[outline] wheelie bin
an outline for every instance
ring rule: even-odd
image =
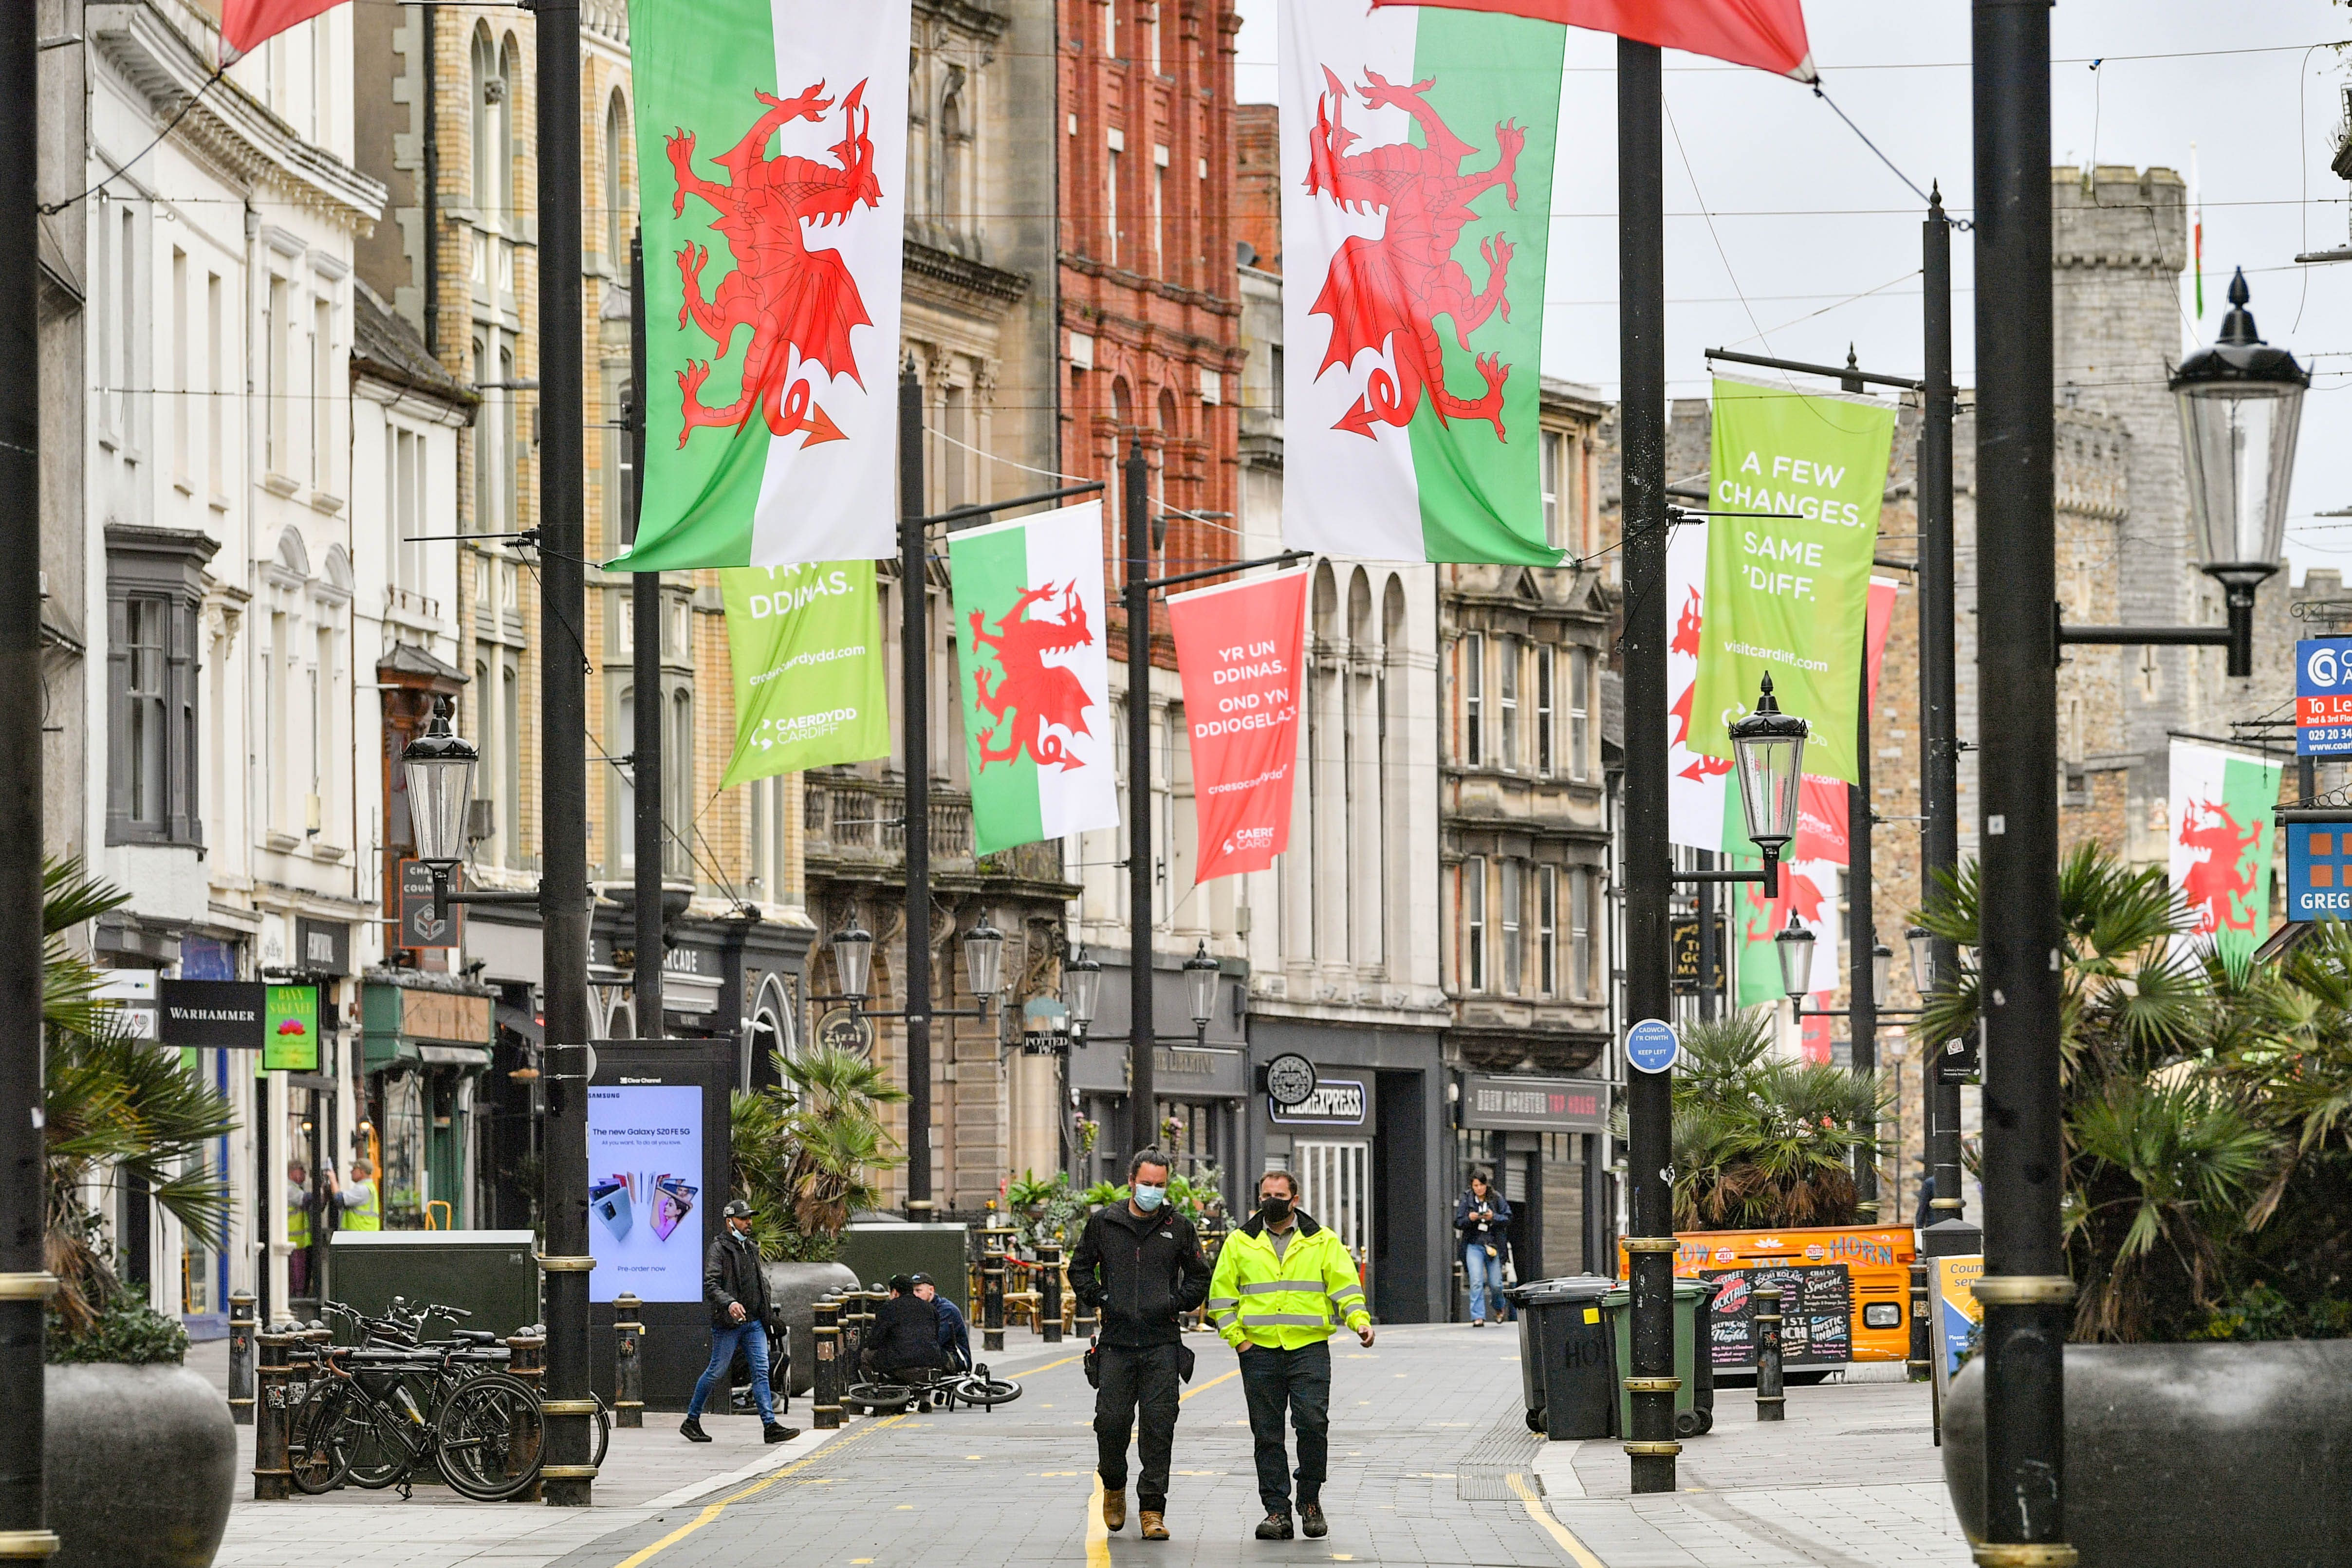
[[[1706,1343],[1703,1320],[1716,1287],[1709,1281],[1678,1278],[1674,1281],[1675,1331],[1675,1375],[1680,1379],[1675,1404],[1675,1432],[1678,1438],[1696,1436],[1712,1428],[1714,1396],[1712,1366],[1703,1349]],[[1630,1324],[1631,1290],[1615,1283],[1601,1304],[1612,1333],[1614,1370],[1617,1380],[1614,1436],[1631,1432],[1632,1395],[1622,1388],[1622,1380],[1633,1375]]]
[[[1554,1439],[1598,1438],[1609,1436],[1615,1376],[1603,1302],[1614,1288],[1614,1281],[1596,1276],[1576,1276],[1533,1281],[1507,1289],[1504,1293],[1517,1310],[1527,1420],[1529,1428]]]

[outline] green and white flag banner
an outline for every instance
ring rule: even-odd
[[[1843,393],[1799,393],[1783,387],[1718,376],[1714,382],[1710,507],[1704,607],[1686,743],[1689,751],[1727,761],[1733,757],[1727,727],[1752,710],[1764,675],[1771,676],[1779,706],[1811,726],[1803,762],[1807,774],[1853,783],[1870,579],[1896,412],[1891,402]]]
[[[1101,503],[1096,501],[948,536],[976,854],[1118,824],[1117,763],[1109,716]]]
[[[646,434],[642,515],[635,545],[613,565],[633,570],[779,565],[885,557],[895,552],[898,348],[900,329],[910,0],[864,0],[853,6],[809,0],[633,0],[630,12],[647,322]]]
[[[737,730],[733,754],[720,783],[723,789],[764,777],[887,757],[891,747],[875,561],[858,559],[814,565],[731,570],[719,573],[731,662]]]
[[[2284,765],[2226,748],[2175,738],[2169,747],[2169,877],[2191,917],[2193,936],[2210,943],[2231,963],[2242,967],[2268,934],[2276,829],[2272,813],[2278,805]]]
[[[1284,540],[1292,548],[1360,558],[1555,566],[1564,556],[1548,538],[1539,478],[1538,382],[1552,176],[1566,29],[1552,24],[1454,10],[1396,6],[1369,12],[1363,0],[1285,0],[1279,10],[1286,353]]]

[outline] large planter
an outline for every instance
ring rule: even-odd
[[[771,1299],[782,1314],[790,1333],[792,1357],[790,1394],[797,1395],[808,1393],[814,1386],[814,1304],[819,1298],[860,1286],[855,1271],[837,1262],[777,1262],[764,1265]]]
[[[204,1376],[181,1366],[67,1364],[46,1368],[45,1455],[47,1524],[63,1543],[49,1562],[56,1568],[207,1568],[221,1542],[238,1481],[236,1432],[225,1399]]]
[[[2236,1343],[2065,1346],[2064,1539],[2078,1550],[2081,1568],[2325,1568],[2352,1563],[2352,1340]],[[1983,1361],[1963,1368],[1944,1407],[1944,1475],[1960,1522],[1972,1540],[1985,1538]]]

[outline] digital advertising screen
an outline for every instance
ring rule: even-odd
[[[701,1188],[704,1156],[703,1089],[697,1085],[590,1086],[588,1103],[590,1249],[598,1264],[591,1275],[591,1301],[608,1304],[625,1290],[646,1302],[698,1301],[702,1296],[704,1242]]]

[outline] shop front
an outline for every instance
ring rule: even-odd
[[[605,1039],[728,1040],[734,1046],[738,1088],[779,1082],[771,1057],[795,1054],[803,1037],[804,964],[814,933],[807,925],[733,915],[708,917],[681,913],[668,921],[661,960],[663,1016],[660,1021],[640,1019],[633,986],[637,959],[632,911],[625,905],[598,909],[592,934],[590,975]]]
[[[371,969],[362,987],[365,1094],[373,1134],[383,1228],[397,1229],[460,1229],[476,1228],[481,1209],[476,1192],[480,1174],[476,1147],[478,1102],[484,1074],[491,1069],[495,992],[488,987],[427,971]]]
[[[1455,1107],[1454,1193],[1465,1191],[1473,1170],[1484,1170],[1513,1207],[1510,1235],[1512,1277],[1519,1281],[1583,1272],[1609,1273],[1615,1267],[1606,1155],[1612,1085],[1600,1078],[1467,1071],[1459,1075]]]
[[[1443,1321],[1446,1315],[1449,1216],[1443,1138],[1440,1033],[1254,1016],[1250,1021],[1249,1179],[1268,1169],[1286,1169],[1298,1178],[1303,1206],[1318,1222],[1334,1228],[1363,1268],[1375,1314],[1383,1322]],[[1236,1193],[1236,1208],[1246,1208],[1249,1193]]]
[[[1099,1180],[1125,1182],[1133,1148],[1145,1142],[1167,1145],[1188,1177],[1213,1176],[1234,1210],[1246,1207],[1246,1197],[1234,1198],[1236,1186],[1247,1186],[1247,1103],[1251,1089],[1243,996],[1246,976],[1231,961],[1217,977],[1206,1030],[1196,1028],[1180,956],[1156,953],[1153,997],[1155,1112],[1149,1133],[1137,1135],[1128,1110],[1129,986],[1127,954],[1096,948],[1091,955],[1102,964],[1097,1015],[1083,1042],[1073,1040],[1067,1061],[1067,1081],[1074,1110],[1098,1129],[1091,1154],[1076,1159],[1073,1178],[1082,1186]]]

